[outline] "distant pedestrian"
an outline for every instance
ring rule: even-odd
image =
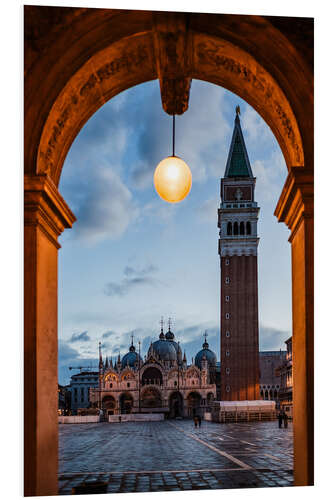
[[[288,416],[286,412],[284,412],[283,418],[284,424],[284,428],[287,428],[288,426]]]
[[[121,415],[119,415],[119,423],[121,423]]]
[[[198,419],[195,415],[194,418],[194,423],[196,429],[198,425]]]
[[[202,419],[200,415],[198,417],[198,421],[199,427],[201,427],[201,423]]]
[[[278,420],[279,428],[282,428],[283,415],[281,411],[280,411],[278,416]]]

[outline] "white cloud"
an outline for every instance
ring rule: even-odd
[[[243,131],[247,135],[246,142],[251,142],[257,145],[259,140],[262,144],[265,141],[270,140],[271,136],[270,130],[267,124],[253,108],[249,106],[246,106],[244,111],[241,116],[241,123]]]
[[[134,221],[138,215],[138,209],[134,204],[131,193],[119,177],[111,168],[99,167],[87,181],[78,179],[77,189],[79,193],[78,196],[73,195],[75,205],[76,205],[75,213],[77,217],[77,221],[73,227],[72,236],[85,243],[91,245],[102,240],[119,238],[125,231],[130,223]]]
[[[193,92],[190,98],[190,110],[180,117],[179,121],[177,143],[177,150],[184,158],[191,168],[194,181],[202,181],[211,176],[218,177],[223,174],[224,165],[221,162],[221,158],[226,157],[226,143],[225,138],[231,134],[231,124],[227,122],[225,115],[222,111],[224,103],[225,90],[218,86],[200,83],[200,92]]]
[[[217,219],[217,211],[219,204],[219,200],[215,198],[213,198],[205,201],[201,206],[197,208],[197,214],[199,219],[203,222],[209,222]]]
[[[286,347],[284,342],[290,337],[291,333],[287,331],[281,330],[268,326],[260,325],[259,332],[259,341],[261,351],[272,350],[277,350],[281,349],[285,351]]]
[[[283,183],[283,179],[287,176],[287,169],[285,165],[284,159],[281,151],[275,150],[270,156],[263,159],[254,161],[252,165],[253,174],[256,178],[256,197],[259,202],[274,202],[276,203],[280,194]]]

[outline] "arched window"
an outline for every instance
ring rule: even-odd
[[[265,400],[268,400],[268,392],[266,389],[265,394]]]
[[[247,235],[251,235],[251,223],[248,221],[247,220],[246,227],[246,233]]]
[[[234,222],[233,231],[234,235],[238,235],[238,223],[236,222]]]
[[[245,228],[244,223],[242,220],[240,223],[240,235],[244,235],[245,233]]]
[[[227,235],[232,235],[232,223],[230,222],[228,222],[227,227]]]

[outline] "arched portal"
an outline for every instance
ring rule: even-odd
[[[105,409],[107,414],[113,415],[115,411],[116,406],[116,402],[113,396],[104,396],[102,400],[102,409]]]
[[[188,416],[192,417],[194,416],[198,416],[200,413],[200,409],[201,397],[199,393],[195,392],[191,392],[187,397]]]
[[[213,393],[211,392],[210,391],[207,395],[207,406],[211,406],[212,405],[215,398]]]
[[[170,112],[174,102],[180,114],[187,108],[191,78],[204,80],[222,86],[243,98],[261,115],[272,130],[283,152],[289,173],[275,212],[279,221],[286,223],[291,232],[292,258],[293,311],[294,385],[294,429],[295,485],[313,484],[313,73],[312,60],[313,28],[310,20],[302,20],[300,32],[292,19],[210,14],[160,13],[98,9],[54,8],[51,15],[46,7],[25,6],[25,127],[24,150],[25,185],[25,308],[25,430],[25,495],[57,495],[57,264],[58,236],[75,221],[75,217],[57,190],[63,164],[71,144],[88,118],[109,99],[123,90],[146,81],[159,78],[163,108]]]
[[[175,418],[184,416],[183,415],[183,398],[180,392],[176,391],[171,394],[169,400],[169,406],[170,410],[169,414],[170,418]]]
[[[158,368],[154,367],[149,367],[143,372],[142,377],[142,385],[162,385],[163,381],[162,373],[161,372]]]
[[[162,401],[162,397],[160,392],[157,388],[151,387],[149,387],[142,391],[141,398],[141,406],[143,409],[147,409],[160,408],[163,406]]]
[[[127,392],[126,393],[122,393],[120,396],[119,401],[120,410],[121,414],[127,414],[131,413],[133,406],[133,398],[131,394]]]

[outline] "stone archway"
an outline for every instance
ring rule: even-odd
[[[237,94],[253,106],[271,128],[283,152],[289,173],[275,212],[279,221],[285,222],[291,231],[293,307],[294,391],[295,485],[313,484],[313,87],[312,46],[313,27],[310,21],[303,20],[299,28],[293,20],[258,16],[170,13],[74,8],[56,8],[25,6],[25,132],[24,150],[25,184],[25,263],[24,267],[25,293],[25,392],[25,495],[51,495],[57,492],[57,265],[58,237],[64,229],[72,226],[75,217],[57,190],[63,164],[70,145],[88,118],[111,97],[132,86],[159,77],[163,107],[169,113],[181,114],[188,106],[191,79],[196,78],[220,85]]]
[[[157,388],[149,386],[141,392],[141,407],[143,410],[161,408],[163,405],[162,397],[160,392]]]
[[[107,395],[108,396],[104,396],[102,400],[102,409],[105,409],[107,414],[114,414],[114,412],[116,408],[116,402],[113,396]]]
[[[169,400],[169,414],[170,418],[175,418],[184,416],[183,415],[183,399],[182,395],[179,391],[175,391],[170,395]]]
[[[149,366],[151,367],[146,368],[143,373],[141,378],[141,382],[143,386],[146,385],[157,385],[162,386],[163,384],[163,377],[161,371],[157,368],[153,366]]]
[[[130,393],[126,392],[121,394],[119,400],[120,413],[123,414],[128,414],[132,412],[134,401],[132,396]]]
[[[198,392],[192,392],[188,394],[187,399],[188,416],[190,417],[199,416],[200,412],[201,396]]]

